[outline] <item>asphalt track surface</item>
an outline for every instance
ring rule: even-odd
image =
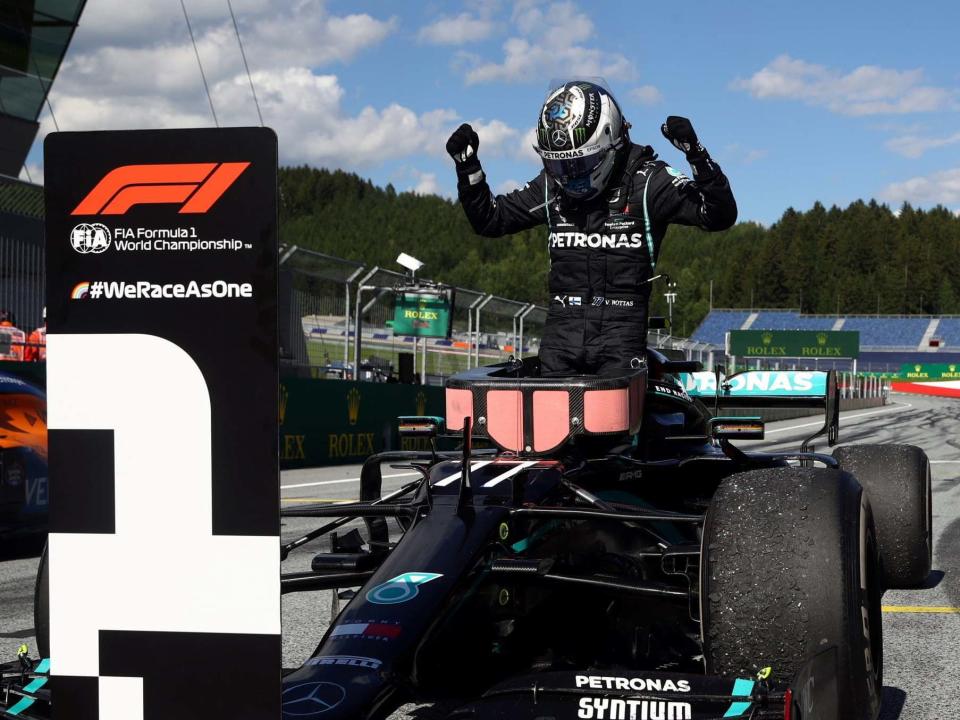
[[[889,591],[883,596],[884,672],[882,720],[929,720],[960,717],[960,576],[960,400],[894,394],[886,407],[841,413],[840,444],[896,442],[914,444],[924,449],[932,462],[933,483],[934,571],[922,589]],[[0,657],[12,659],[21,642],[33,645],[33,585],[38,561],[36,543],[19,543],[0,552]],[[283,599],[283,667],[296,667],[311,655],[331,619],[331,591],[286,595]],[[282,472],[282,500],[285,508],[303,503],[355,501],[359,487],[359,465]],[[765,441],[754,444],[773,449],[794,448],[820,424],[816,417],[770,423]],[[307,570],[314,553],[328,548],[321,539],[293,553],[284,564],[284,572]],[[287,541],[315,527],[318,522],[307,519],[284,519],[281,534]],[[415,474],[384,467],[384,494],[415,478]],[[405,705],[394,717],[424,720],[440,716],[439,710]]]

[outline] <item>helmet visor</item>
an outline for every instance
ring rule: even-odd
[[[563,152],[547,151],[535,147],[542,160],[546,172],[561,185],[565,185],[571,181],[581,178],[588,177],[601,165],[612,148],[580,155],[578,151]],[[583,150],[590,150],[588,147]]]

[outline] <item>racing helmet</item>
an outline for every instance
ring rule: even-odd
[[[628,125],[624,120],[618,104],[609,90],[597,82],[584,80],[572,80],[552,88],[542,106],[537,128],[537,145],[533,147],[542,160],[547,173],[567,196],[578,199],[589,199],[601,193],[609,182],[619,151],[628,145]]]

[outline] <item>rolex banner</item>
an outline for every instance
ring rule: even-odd
[[[857,358],[859,354],[859,331],[807,331],[785,330],[735,330],[728,333],[726,354],[737,357],[773,357],[819,359],[840,359]]]
[[[50,680],[54,720],[279,719],[281,691],[278,482],[277,145],[273,131],[261,128],[55,133],[45,139],[50,497],[49,574]]]

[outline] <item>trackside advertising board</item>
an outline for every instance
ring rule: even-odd
[[[255,719],[280,718],[281,686],[277,406],[278,402],[276,136],[267,128],[53,133],[45,140],[48,343],[47,377],[50,473],[50,533],[49,538],[51,691],[55,720]]]
[[[859,358],[859,331],[805,331],[783,330],[733,330],[728,333],[726,354],[737,357],[825,358]]]
[[[452,329],[452,307],[453,289],[446,289],[439,292],[403,292],[397,293],[392,327],[395,335],[402,335],[420,337],[450,337]]]
[[[910,363],[901,365],[900,371],[898,377],[902,379],[913,381],[958,380],[960,380],[960,364],[948,364],[944,363],[924,364],[917,364]]]

